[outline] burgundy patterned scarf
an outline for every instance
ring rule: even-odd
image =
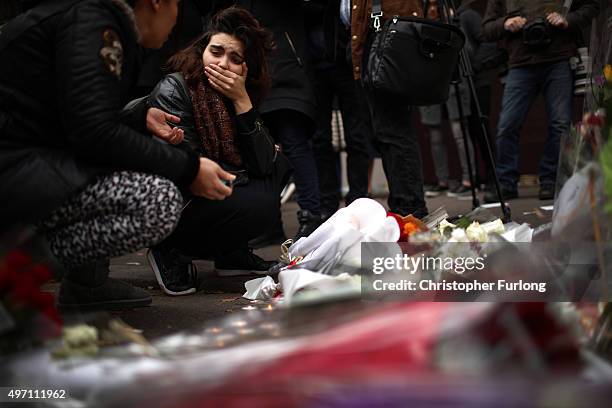
[[[210,85],[206,76],[202,73],[196,87],[190,86],[189,90],[192,101],[196,130],[208,158],[218,163],[223,163],[238,167],[242,166],[242,159],[238,149],[235,137],[235,129],[229,112],[224,102],[223,97],[216,92]]]

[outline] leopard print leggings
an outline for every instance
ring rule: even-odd
[[[71,198],[37,226],[47,237],[52,253],[68,268],[80,266],[99,260],[126,254],[158,243],[170,234],[178,222],[182,205],[182,197],[179,191],[170,181],[153,175],[124,171],[101,177]]]

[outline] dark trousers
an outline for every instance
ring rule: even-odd
[[[204,198],[191,196],[186,199],[186,206],[183,210],[177,227],[171,235],[159,246],[163,249],[178,249],[181,253],[197,258],[211,258],[217,255],[239,248],[247,248],[249,241],[264,232],[278,218],[279,206],[279,184],[275,176],[264,179],[250,179],[247,185],[235,186],[231,195],[224,200],[209,200]]]
[[[498,126],[497,141],[497,160],[496,167],[501,184],[508,190],[515,192],[519,178],[519,137],[521,129],[532,104],[540,91],[544,94],[548,119],[548,136],[540,162],[539,177],[541,184],[555,184],[561,136],[568,132],[571,120],[573,81],[572,72],[568,61],[563,61],[510,69],[504,90],[501,113]]]
[[[418,217],[423,217],[428,213],[424,197],[422,165],[420,149],[416,133],[411,126],[412,107],[403,104],[399,101],[369,93],[367,93],[367,100],[369,105],[374,132],[373,143],[381,155],[382,163],[389,187],[388,207],[392,212],[403,215],[412,214]]]
[[[291,163],[294,169],[294,180],[296,187],[298,205],[303,210],[307,210],[315,214],[320,214],[320,198],[316,164],[314,158],[311,141],[313,133],[312,121],[304,114],[290,109],[284,109],[264,114],[263,119],[271,134],[281,145],[284,153]]]
[[[329,215],[338,210],[340,198],[340,186],[332,140],[331,120],[334,96],[337,95],[340,109],[342,115],[347,157],[347,174],[349,189],[346,199],[346,206],[358,198],[367,197],[368,183],[368,169],[370,158],[368,137],[371,132],[371,127],[367,105],[359,93],[358,84],[353,78],[351,67],[345,63],[339,62],[334,66],[315,70],[315,91],[319,108],[319,115],[316,132],[313,141],[313,148],[317,163],[322,213]]]

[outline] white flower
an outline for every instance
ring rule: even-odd
[[[469,240],[473,242],[488,242],[488,237],[487,233],[483,227],[479,223],[475,221],[466,229],[466,234]]]
[[[447,228],[456,229],[457,227],[456,225],[451,223],[446,220],[448,219],[443,219],[445,220],[441,221],[438,227],[439,231],[442,236],[444,236],[445,231]]]
[[[501,234],[505,232],[505,228],[502,221],[499,218],[495,220],[484,224],[483,223],[482,227],[486,232],[488,234],[494,233],[499,234]]]
[[[448,242],[470,242],[467,235],[465,230],[461,228],[457,228],[452,231],[451,237]]]

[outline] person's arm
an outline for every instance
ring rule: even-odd
[[[176,126],[184,132],[184,139],[178,146],[187,147],[201,155],[205,155],[202,149],[202,145],[197,133],[193,113],[192,103],[190,98],[180,79],[176,78],[178,74],[167,75],[158,83],[149,96],[149,103],[151,107],[156,108],[173,116],[180,118],[180,122]]]
[[[276,147],[273,140],[263,122],[254,108],[246,112],[236,116],[236,121],[238,137],[236,138],[242,157],[249,172],[255,176],[262,177],[269,175],[273,169],[276,152]]]
[[[149,107],[148,102],[148,95],[131,101],[122,109],[119,115],[120,121],[141,133],[147,133],[146,120],[147,112]]]
[[[273,141],[254,108],[245,87],[246,79],[248,75],[248,68],[244,62],[241,76],[215,65],[205,66],[205,71],[212,87],[220,93],[230,99],[233,103],[236,114],[237,128],[238,133],[237,142],[248,170],[256,176],[265,176],[271,173],[276,150]]]
[[[79,158],[92,164],[118,169],[141,171],[156,174],[167,178],[179,185],[189,186],[196,177],[200,164],[196,154],[162,144],[133,130],[120,121],[121,101],[121,80],[117,72],[113,72],[101,53],[103,48],[108,47],[108,38],[116,36],[119,47],[125,49],[119,24],[114,24],[116,17],[107,7],[115,7],[111,4],[90,3],[77,6],[65,17],[66,21],[59,25],[64,28],[56,35],[56,84],[58,88],[60,117],[56,119],[61,121],[72,150]],[[122,60],[115,65],[122,68]]]
[[[482,33],[485,41],[497,41],[505,37],[507,33],[507,29],[505,27],[506,20],[512,16],[507,15],[507,11],[505,5],[505,1],[501,0],[489,0],[486,9],[482,24]]]
[[[598,13],[599,13],[600,7],[599,1],[595,0],[579,0],[574,2],[574,4],[571,10],[568,14],[566,18],[568,25],[568,29],[576,31],[579,31],[589,26]]]

